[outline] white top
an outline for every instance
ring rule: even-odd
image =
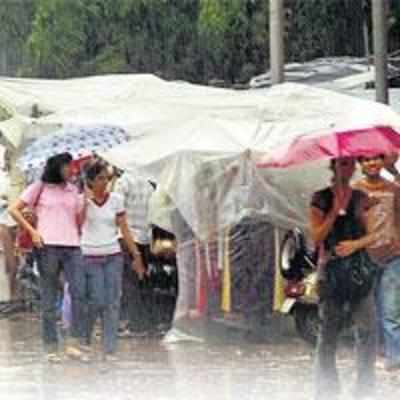
[[[127,220],[129,228],[133,235],[135,242],[145,245],[150,243],[151,237],[151,229],[149,219],[149,202],[154,190],[149,181],[145,178],[137,174],[129,173],[125,172],[119,180],[116,183],[115,191],[123,197],[124,204],[127,214]]]
[[[99,256],[116,254],[122,251],[121,250],[118,239],[119,235],[118,229],[116,221],[117,216],[125,214],[125,210],[122,197],[115,193],[110,193],[102,204],[98,204],[90,199],[88,203],[85,220],[82,226],[81,239],[81,247],[84,255]]]

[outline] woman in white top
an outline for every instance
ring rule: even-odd
[[[100,314],[103,325],[103,342],[105,359],[112,359],[116,349],[117,332],[119,317],[123,263],[123,258],[119,242],[119,232],[120,232],[134,260],[132,267],[141,277],[144,273],[144,266],[138,250],[128,227],[122,197],[115,193],[109,193],[107,189],[108,179],[107,166],[98,160],[86,168],[86,184],[84,198],[84,205],[81,217],[82,224],[81,245],[85,265],[82,271],[83,275],[81,279],[87,280],[88,298],[87,331],[87,344],[90,345],[94,323]]]

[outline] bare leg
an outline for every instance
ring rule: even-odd
[[[15,238],[14,229],[9,227],[5,225],[1,225],[0,229],[0,233],[4,251],[6,272],[8,277],[10,296],[11,300],[16,299],[17,295],[17,284],[16,280],[17,270],[17,258],[15,252]]]

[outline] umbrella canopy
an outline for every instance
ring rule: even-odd
[[[349,157],[370,156],[380,154],[387,154],[398,153],[400,149],[400,134],[391,127],[385,126],[373,126],[373,127],[356,130],[352,130],[341,132],[334,132],[320,136],[308,137],[299,137],[279,148],[272,154],[265,155],[257,166],[261,167],[282,167],[284,168],[322,159],[331,158]]]
[[[128,141],[129,137],[123,129],[116,126],[97,125],[87,126],[74,126],[70,125],[63,128],[51,134],[46,135],[34,141],[25,148],[17,162],[18,167],[24,172],[35,170],[43,168],[48,158],[59,153],[68,152],[76,159],[86,156],[88,152],[96,152],[105,151]]]
[[[387,106],[326,90],[302,85],[289,83],[273,87],[263,96],[258,95],[244,105],[229,105],[214,112],[201,109],[182,118],[178,116],[167,124],[149,124],[142,132],[142,136],[133,138],[126,146],[116,148],[104,154],[108,160],[122,169],[139,171],[155,180],[169,195],[192,228],[199,236],[206,236],[211,231],[228,226],[246,215],[257,215],[275,224],[286,227],[307,225],[308,206],[311,193],[327,185],[330,179],[328,160],[336,155],[337,142],[329,139],[333,133],[347,132],[360,139],[355,153],[359,154],[361,144],[368,144],[367,149],[382,152],[398,148],[398,135],[400,124],[400,116]],[[327,147],[331,150],[323,152],[324,156],[303,157],[298,163],[287,157],[294,145],[312,151],[311,144],[323,137],[328,138]],[[390,143],[375,139],[375,134],[378,130]],[[349,153],[354,142],[348,142],[349,135],[345,135],[346,148]],[[273,163],[279,163],[286,168],[272,168]],[[271,168],[261,168],[268,163]],[[310,159],[314,162],[304,162]]]

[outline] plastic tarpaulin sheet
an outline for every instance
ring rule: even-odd
[[[252,99],[254,105],[235,107],[228,104],[212,113],[202,109],[168,123],[148,125],[141,136],[135,137],[126,146],[117,147],[103,155],[112,163],[125,170],[139,170],[152,179],[167,193],[197,236],[204,239],[214,231],[219,231],[246,216],[257,216],[281,227],[306,227],[309,201],[311,193],[327,185],[330,181],[329,160],[321,160],[287,168],[259,168],[260,161],[264,162],[285,150],[300,137],[311,138],[348,130],[365,129],[379,125],[390,126],[399,132],[400,116],[387,106],[321,89],[295,84],[283,84],[271,88],[261,100],[257,95]]]
[[[208,88],[184,83],[170,83],[148,75],[123,75],[98,77],[60,81],[17,80],[0,79],[0,100],[7,98],[19,116],[23,117],[28,126],[23,133],[22,143],[44,132],[50,127],[72,123],[84,125],[93,123],[119,125],[132,136],[129,143],[102,154],[109,162],[126,171],[136,171],[157,183],[160,190],[169,197],[168,208],[163,218],[178,237],[178,254],[181,284],[177,315],[184,315],[191,307],[191,301],[184,301],[183,291],[194,285],[214,287],[219,282],[219,296],[216,301],[220,310],[228,299],[222,296],[221,270],[228,274],[222,263],[224,243],[228,243],[230,272],[234,278],[236,269],[236,255],[242,253],[235,247],[235,243],[259,243],[260,248],[266,246],[261,237],[255,240],[249,228],[245,236],[240,227],[251,223],[255,231],[264,224],[286,228],[298,226],[306,229],[309,200],[311,193],[327,185],[331,177],[327,159],[283,169],[259,167],[261,161],[265,163],[270,155],[281,153],[300,137],[311,138],[347,130],[364,129],[379,125],[388,126],[399,132],[400,117],[390,108],[380,104],[313,87],[289,83],[275,86],[261,93],[256,91],[237,92],[232,90]],[[246,301],[238,300],[232,295],[230,308],[241,310]],[[176,225],[171,221],[175,209],[183,223]],[[246,255],[243,263],[266,264]],[[186,246],[194,253],[181,254],[182,246]],[[201,271],[206,271],[207,280],[203,280]],[[36,104],[36,118],[31,118]],[[235,287],[235,279],[231,278],[231,287]],[[260,260],[266,255],[260,251]],[[158,211],[158,219],[164,213]],[[258,247],[248,244],[249,249]]]
[[[179,214],[180,224],[168,223],[178,238],[178,263],[180,290],[176,319],[188,315],[193,318],[203,314],[234,313],[258,308],[265,315],[273,309],[277,297],[281,296],[281,287],[276,274],[274,236],[274,227],[291,228],[296,226],[307,230],[309,201],[312,193],[329,184],[331,177],[328,158],[286,168],[261,168],[260,163],[284,150],[299,137],[316,137],[353,129],[367,129],[381,124],[398,129],[400,117],[388,107],[328,91],[294,84],[284,84],[271,89],[258,106],[238,108],[228,106],[217,113],[199,112],[157,127],[147,127],[142,136],[134,138],[125,148],[116,148],[104,155],[110,162],[125,170],[139,170],[157,182],[159,186],[170,198],[169,211],[172,203]],[[249,276],[248,267],[254,270]]]
[[[186,223],[177,220],[182,216],[175,215],[178,232],[178,247],[177,256],[179,280],[179,296],[175,317],[178,319],[186,317],[191,318],[208,315],[214,317],[230,314],[240,314],[259,322],[264,320],[273,310],[273,300],[275,275],[274,262],[275,253],[274,246],[274,230],[272,225],[257,218],[245,217],[219,235],[207,240],[201,240],[195,237],[190,229],[186,226],[178,225]]]

